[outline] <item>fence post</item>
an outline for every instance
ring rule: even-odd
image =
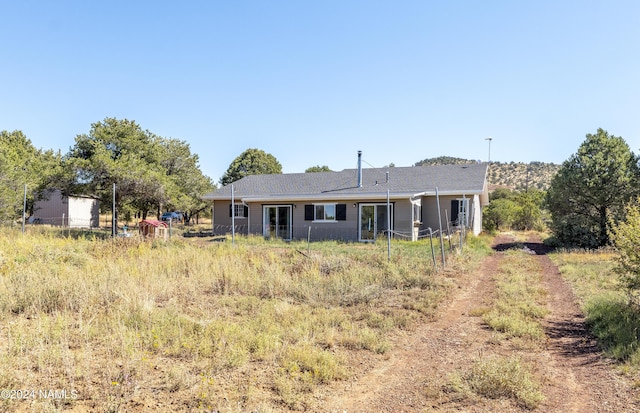
[[[430,227],[428,228],[429,232],[430,243],[431,249],[431,253],[434,267],[436,270],[437,272],[437,266],[435,253],[433,243],[433,232],[431,228]]]
[[[24,191],[23,204],[22,223],[22,232],[24,235],[25,230],[26,212],[26,202],[27,188],[27,184],[24,184]]]
[[[391,252],[391,229],[390,202],[390,192],[388,188],[387,193],[387,206],[386,204],[387,212],[387,246],[388,258],[388,262],[390,262]]]
[[[446,267],[445,253],[443,240],[442,229],[441,214],[440,207],[439,194],[438,187],[435,188],[436,192],[436,198],[438,215],[439,227],[439,231],[440,241],[442,260],[443,268]]]
[[[445,209],[445,214],[447,226],[447,237],[450,251],[454,250],[453,249],[451,242],[451,235],[450,226],[450,222],[448,218],[448,210]]]
[[[235,245],[235,207],[234,190],[234,186],[235,185],[231,184],[231,211],[232,231],[232,245]]]

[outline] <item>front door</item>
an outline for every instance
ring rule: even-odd
[[[264,206],[263,211],[264,222],[263,223],[263,235],[267,238],[279,238],[287,240],[291,239],[291,205],[277,205],[275,206]]]
[[[360,204],[360,222],[359,241],[374,241],[379,234],[384,234],[388,227],[387,204]],[[390,205],[391,228],[393,228],[393,204]]]

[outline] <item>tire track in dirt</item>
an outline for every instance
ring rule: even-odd
[[[562,411],[553,408],[565,404],[567,412],[639,412],[638,393],[630,384],[628,380],[616,372],[613,362],[605,357],[599,347],[596,340],[588,331],[576,298],[570,286],[562,277],[557,267],[546,254],[547,250],[542,245],[536,243],[539,263],[542,268],[543,284],[549,293],[548,306],[550,313],[543,323],[548,339],[545,361],[548,369],[548,387],[545,393],[548,399],[542,409],[548,411]]]
[[[333,395],[316,411],[350,413],[375,411],[380,412],[529,412],[508,400],[475,399],[469,400],[446,393],[446,384],[455,371],[467,371],[475,360],[492,355],[506,355],[516,353],[536,366],[536,373],[541,379],[546,400],[536,411],[545,412],[639,412],[637,391],[631,388],[628,380],[620,376],[600,352],[594,339],[588,333],[571,288],[562,278],[557,268],[546,255],[546,249],[535,239],[525,245],[525,250],[535,255],[540,264],[542,275],[542,287],[549,291],[548,306],[550,313],[543,323],[548,339],[545,349],[534,351],[512,350],[509,345],[494,339],[494,333],[487,328],[480,318],[469,315],[470,310],[489,306],[495,289],[492,277],[504,255],[499,251],[515,246],[512,239],[502,236],[495,239],[498,252],[487,258],[476,273],[458,275],[456,282],[460,287],[452,295],[437,321],[423,324],[397,342],[389,357],[357,380],[336,386]]]
[[[459,287],[449,299],[449,303],[436,321],[423,324],[395,345],[395,349],[387,360],[354,383],[350,383],[338,390],[333,399],[327,402],[323,411],[346,413],[375,411],[380,412],[421,412],[435,407],[441,402],[431,400],[427,396],[431,391],[438,392],[442,384],[448,381],[450,373],[462,365],[467,363],[467,359],[488,351],[491,333],[483,327],[480,318],[468,316],[470,310],[483,306],[487,306],[493,290],[491,276],[497,268],[498,256],[494,255],[485,260],[480,271],[473,274],[460,274],[455,282]]]

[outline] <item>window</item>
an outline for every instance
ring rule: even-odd
[[[237,218],[246,218],[248,215],[248,208],[246,205],[240,204],[234,204],[233,207],[234,217]],[[231,218],[231,209],[232,205],[230,203],[230,210],[229,215]]]
[[[345,221],[347,218],[347,211],[346,204],[330,204],[311,204],[305,205],[305,221],[317,221],[326,222]]]
[[[414,203],[413,206],[413,221],[414,223],[418,223],[422,221],[422,207],[420,203]]]
[[[336,221],[336,204],[315,204],[314,207],[315,213],[314,217],[314,221]]]

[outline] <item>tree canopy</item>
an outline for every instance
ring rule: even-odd
[[[321,165],[317,165],[307,168],[305,171],[305,173],[321,172],[331,172],[331,170],[327,165],[319,166]]]
[[[502,188],[494,190],[490,195],[490,203],[487,207],[483,209],[483,228],[490,231],[508,229],[523,230],[529,230],[533,229],[540,230],[544,228],[543,212],[544,196],[544,192],[536,189],[532,189],[527,191],[513,191]]]
[[[66,176],[66,191],[70,192],[95,195],[109,208],[111,204],[113,184],[116,184],[116,208],[123,213],[140,212],[144,218],[149,211],[156,209],[160,212],[164,208],[178,209],[190,215],[201,210],[206,206],[199,197],[214,188],[210,178],[203,175],[199,168],[197,155],[191,153],[188,143],[174,139],[159,137],[148,131],[144,130],[134,121],[107,118],[103,121],[92,124],[90,133],[78,135],[75,140],[75,144],[65,158],[65,165],[70,172]]]
[[[223,185],[227,185],[249,175],[268,174],[278,174],[282,173],[282,166],[274,156],[259,149],[251,148],[246,150],[233,160],[224,175],[221,177],[220,182]]]
[[[0,222],[14,219],[22,215],[24,195],[24,185],[27,184],[27,210],[32,212],[33,204],[41,190],[49,185],[54,175],[60,172],[61,164],[61,156],[54,154],[52,150],[45,151],[36,149],[22,131],[0,131]]]
[[[598,129],[596,134],[588,134],[576,153],[563,163],[560,169],[552,181],[546,198],[551,217],[551,228],[558,241],[562,244],[586,248],[595,248],[609,244],[608,232],[610,224],[624,217],[624,205],[638,193],[638,159],[623,139],[612,135],[602,129]]]

